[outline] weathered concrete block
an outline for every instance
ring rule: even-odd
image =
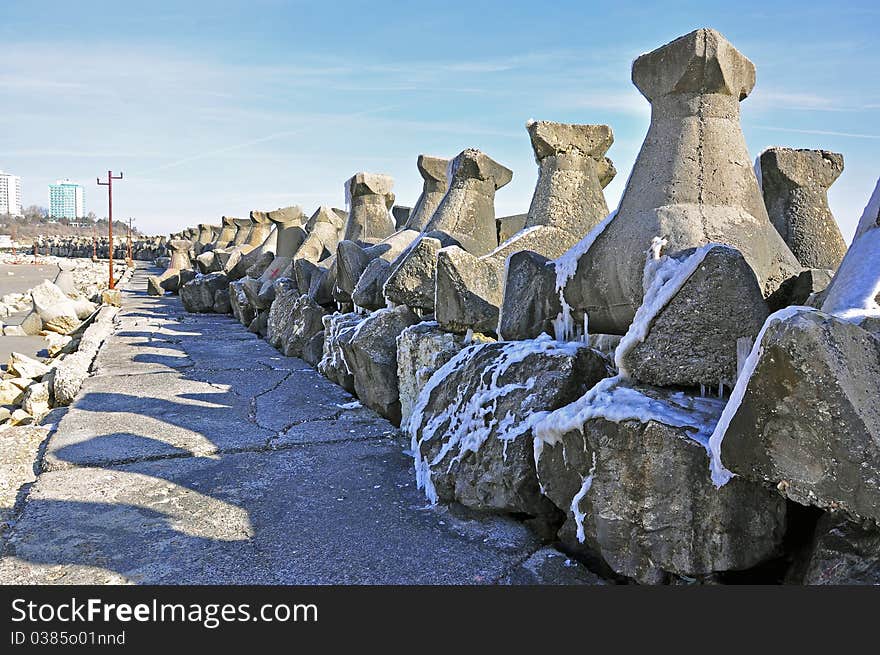
[[[189,312],[212,312],[214,308],[215,296],[218,291],[229,288],[229,280],[226,274],[218,272],[199,276],[182,286],[179,291],[181,300],[185,309]]]
[[[350,393],[355,393],[354,378],[351,369],[345,358],[343,346],[350,341],[358,327],[365,317],[355,313],[336,313],[332,315],[324,316],[322,320],[324,325],[324,341],[322,358],[317,366],[318,371],[330,380],[342,387]]]
[[[397,338],[397,361],[398,391],[401,408],[401,425],[405,427],[420,392],[433,373],[467,345],[462,337],[442,330],[435,321],[419,323],[404,329]]]
[[[843,512],[827,513],[820,518],[816,528],[813,546],[804,576],[800,583],[807,585],[880,585],[880,528],[875,524],[868,522],[860,524],[849,521]]]
[[[360,172],[345,182],[346,201],[349,206],[349,215],[343,239],[365,243],[375,243],[391,235],[395,230],[394,221],[389,212],[394,203],[394,195],[391,191],[394,179],[387,175]]]
[[[574,403],[548,415],[535,428],[535,456],[541,489],[569,517],[559,535],[567,547],[589,554],[599,554],[614,571],[643,583],[661,583],[669,573],[691,577],[702,577],[718,571],[748,569],[776,555],[785,530],[785,501],[777,494],[739,477],[720,490],[714,487],[708,473],[708,460],[705,442],[724,404],[720,401],[656,388],[624,384],[617,378],[607,378]]]
[[[397,378],[397,337],[406,327],[419,323],[419,319],[408,307],[399,307],[392,309],[382,309],[366,317],[351,335],[350,340],[339,342],[353,378],[356,394],[363,404],[389,419],[393,423],[399,426],[401,415]]]
[[[843,155],[823,150],[811,150],[774,147],[766,150],[758,157],[764,201],[771,221],[801,264],[806,268],[837,269],[846,251],[846,244],[828,205],[827,193],[829,188],[844,169]]]
[[[717,389],[722,384],[730,388],[735,384],[737,376],[738,340],[743,339],[753,342],[769,313],[755,275],[741,254],[730,246],[703,246],[680,259],[666,257],[649,262],[646,272],[646,302],[637,312],[634,322],[617,351],[616,359],[619,369],[640,382],[657,386],[706,386]]]
[[[880,406],[877,402],[877,391],[880,386],[880,338],[851,323],[817,311],[790,309],[771,316],[718,427],[713,436],[714,451],[720,454],[720,464],[739,476],[777,487],[787,497],[801,504],[845,510],[854,515],[880,521]],[[728,477],[716,465],[716,481],[722,483]]]
[[[606,360],[598,352],[577,344],[561,344],[547,337],[535,341],[477,344],[462,350],[439,369],[422,390],[413,409],[407,427],[416,461],[417,482],[432,502],[454,500],[474,509],[544,516],[556,514],[553,504],[540,492],[534,464],[531,427],[536,419],[578,398],[590,387],[608,374]]]

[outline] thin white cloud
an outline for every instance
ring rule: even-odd
[[[751,125],[752,128],[781,132],[818,135],[833,136],[861,139],[869,139],[873,140],[880,139],[880,134],[858,133],[838,131],[810,129],[789,128],[777,126],[763,125]]]

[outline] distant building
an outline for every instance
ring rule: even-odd
[[[72,182],[68,178],[49,185],[49,217],[56,219],[65,218],[71,220],[85,217],[84,204],[84,190],[82,186]]]
[[[21,191],[21,178],[17,176],[0,171],[0,215],[7,214],[18,216],[22,216]]]

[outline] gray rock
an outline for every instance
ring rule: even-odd
[[[808,585],[880,585],[880,528],[875,524],[868,522],[862,525],[849,521],[841,511],[823,515],[818,522],[812,551],[802,583]]]
[[[296,260],[310,263],[314,265],[336,254],[338,241],[342,238],[348,214],[342,210],[321,206],[316,211],[309,220],[306,226],[307,236],[296,253]],[[302,293],[307,293],[309,285],[299,287]]]
[[[353,377],[355,392],[363,404],[399,426],[401,414],[397,378],[397,337],[406,327],[419,323],[419,318],[408,308],[403,306],[392,309],[382,309],[364,318],[351,335],[350,339],[338,341]]]
[[[80,323],[76,305],[60,288],[48,280],[44,281],[30,290],[34,311],[38,314],[42,324],[42,329],[63,334],[70,332],[78,327]],[[28,332],[23,322],[22,327]]]
[[[411,214],[412,208],[410,207],[399,205],[395,205],[391,208],[391,212],[394,223],[397,230],[403,229]]]
[[[236,232],[232,242],[230,245],[234,247],[240,246],[247,242],[249,236],[253,225],[250,218],[232,218],[233,223],[236,225]]]
[[[200,273],[205,274],[219,270],[213,249],[208,251],[204,251],[196,257],[196,265]]]
[[[196,277],[197,273],[192,269],[180,269],[178,276],[178,293],[180,287],[191,281]]]
[[[424,182],[422,191],[405,224],[406,229],[416,230],[420,232],[425,229],[443,198],[448,188],[447,171],[449,160],[422,154],[417,158],[417,167]]]
[[[37,360],[20,353],[12,351],[6,365],[6,372],[18,378],[38,379],[50,371],[49,367]]]
[[[246,277],[254,279],[260,278],[268,267],[273,261],[275,257],[273,252],[263,252],[254,258],[253,263],[246,269]]]
[[[270,309],[267,321],[267,342],[277,349],[282,350],[285,336],[291,329],[293,307],[301,294],[297,289],[289,289],[278,293]]]
[[[397,338],[397,364],[398,392],[401,408],[401,426],[406,425],[419,393],[433,373],[466,346],[465,340],[460,336],[441,330],[435,321],[418,323],[403,330]]]
[[[305,344],[300,355],[301,359],[312,366],[316,367],[323,357],[324,331],[322,330],[313,335]]]
[[[375,243],[391,235],[395,230],[395,223],[389,212],[394,203],[394,195],[391,191],[394,179],[387,175],[360,172],[345,182],[346,199],[349,206],[349,215],[343,239],[368,243]]]
[[[38,311],[34,310],[26,315],[21,321],[18,326],[23,333],[31,337],[38,335],[43,329],[43,322]]]
[[[527,214],[518,214],[509,216],[496,218],[496,225],[498,233],[498,242],[503,243],[515,234],[524,228],[527,218]]]
[[[147,289],[148,295],[161,296],[167,291],[174,292],[178,292],[180,281],[180,271],[177,269],[167,268],[160,276],[153,275],[148,277],[148,287]]]
[[[369,263],[360,277],[351,294],[352,300],[355,305],[370,311],[374,311],[386,306],[387,302],[383,294],[384,286],[392,272],[392,264],[381,258],[377,258]]]
[[[605,358],[595,351],[579,344],[561,344],[546,337],[535,341],[476,344],[464,349],[437,371],[422,390],[412,411],[407,427],[416,459],[417,481],[431,501],[457,501],[472,509],[543,516],[556,515],[554,505],[540,491],[535,471],[532,426],[536,418],[573,401],[609,373]]]
[[[226,288],[220,288],[215,292],[214,297],[213,312],[219,314],[227,314],[231,313],[231,309],[229,291],[228,287]]]
[[[444,330],[463,333],[470,329],[481,332],[493,332],[497,329],[499,312],[498,308],[502,301],[502,278],[504,271],[504,261],[493,258],[475,258],[457,245],[438,250],[436,267],[435,308],[436,319]]]
[[[267,340],[287,357],[301,357],[305,348],[313,338],[324,330],[323,317],[328,313],[307,295],[300,295],[292,299],[295,292],[289,292],[282,298],[278,298],[269,311],[267,330]],[[323,345],[323,336],[321,342],[321,350]]]
[[[74,274],[75,264],[68,260],[61,259],[58,262],[59,271],[54,280],[54,284],[61,289],[64,294],[69,295],[73,295],[77,293]]]
[[[323,375],[343,388],[350,393],[354,393],[355,389],[353,374],[345,358],[343,346],[350,342],[357,328],[365,317],[355,313],[338,313],[323,317],[324,331],[324,341],[322,357],[317,366],[318,371]]]
[[[218,272],[205,275],[201,275],[181,287],[179,291],[181,300],[185,309],[189,312],[196,313],[213,312],[215,295],[220,289],[229,289],[229,280],[225,273]]]
[[[677,266],[679,271],[694,271],[683,280],[684,273],[675,274],[666,285],[651,287],[652,280],[646,279],[646,305],[638,310],[634,323],[617,352],[618,365],[634,379],[654,386],[706,386],[717,389],[721,383],[729,388],[735,384],[737,376],[737,343],[741,338],[753,343],[769,313],[753,271],[736,249],[726,246],[708,246],[686,256]],[[655,306],[656,297],[673,294],[663,306]],[[676,263],[665,258],[665,267],[675,267]],[[700,264],[690,264],[688,257],[694,258]],[[664,259],[657,262],[663,269]]]
[[[167,247],[171,254],[171,260],[168,267],[170,269],[180,270],[192,268],[192,264],[189,256],[189,252],[192,247],[192,242],[187,240],[179,239],[174,239],[167,242]]]
[[[775,147],[764,151],[759,158],[762,190],[769,217],[800,263],[806,268],[837,269],[846,251],[846,244],[828,205],[827,193],[829,188],[842,172],[844,167],[843,155],[829,151],[783,148]]]
[[[499,313],[498,330],[500,338],[511,340],[533,339],[543,333],[555,335],[553,319],[561,314],[561,304],[556,288],[556,273],[552,262],[545,257],[528,251],[511,254],[507,261],[507,273],[504,284],[504,295]]]
[[[225,248],[232,244],[238,231],[238,228],[233,217],[225,216],[221,216],[221,228],[213,244],[215,249],[220,248]]]
[[[549,257],[559,256],[609,214],[602,190],[617,174],[612,163],[604,156],[613,142],[613,133],[608,125],[567,124],[544,121],[532,121],[527,126],[539,171],[538,179],[524,227],[552,226],[570,234],[570,243],[556,245],[555,250],[541,253]]]
[[[262,337],[265,337],[267,333],[268,319],[269,310],[259,310],[255,312],[254,318],[247,327],[249,331]]]
[[[89,374],[89,368],[95,353],[79,351],[65,356],[53,369],[50,382],[50,394],[54,406],[66,406],[71,404],[76,397],[83,383]]]
[[[393,303],[430,313],[434,311],[437,254],[449,237],[434,232],[437,237],[425,235],[417,239],[405,255],[401,256],[393,267],[383,289],[384,297]]]
[[[821,307],[821,300],[824,300],[824,292],[833,277],[834,272],[828,269],[807,268],[796,276],[791,278],[781,285],[777,291],[768,298],[767,302],[771,312],[792,305],[805,305],[817,307]]]
[[[544,547],[533,554],[526,560],[503,577],[498,584],[507,585],[549,585],[562,586],[585,585],[604,585],[608,583],[580,563],[561,552],[551,547]]]
[[[743,378],[742,400],[729,408],[729,424],[722,423],[713,439],[719,440],[722,465],[739,476],[777,487],[782,494],[798,503],[833,509],[843,509],[854,515],[880,521],[880,406],[877,402],[877,391],[880,386],[880,338],[859,327],[819,311],[799,310],[784,316],[771,317],[761,340],[759,354],[753,373]]]
[[[235,281],[230,283],[228,289],[231,313],[242,325],[249,326],[254,319],[256,314],[256,310],[250,303],[243,289],[240,281]]]
[[[494,199],[496,191],[509,183],[513,175],[512,171],[475,149],[467,149],[454,158],[450,166],[450,180],[448,189],[434,214],[425,226],[425,232],[437,231],[444,233],[456,240],[462,248],[475,255],[484,255],[498,246],[495,220]]]
[[[663,582],[668,573],[700,578],[715,572],[750,568],[776,555],[785,529],[785,501],[777,494],[739,477],[717,490],[709,477],[707,451],[701,442],[721,411],[721,402],[650,387],[624,385],[611,378],[571,406],[550,415],[535,428],[538,478],[545,493],[568,517],[559,535],[566,547],[589,556],[599,555],[616,573],[649,584]]]
[[[880,251],[880,180],[878,180],[870,199],[858,223],[853,240],[834,276],[825,291],[821,306],[824,311],[859,324],[880,336],[880,262],[878,255]]]

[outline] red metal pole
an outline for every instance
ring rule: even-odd
[[[112,290],[115,286],[113,271],[114,258],[113,235],[112,193],[112,182],[115,178],[119,180],[123,179],[123,174],[121,171],[119,176],[113,176],[112,170],[108,170],[108,181],[104,184],[98,177],[97,184],[99,185],[108,186],[108,205],[109,223],[108,227],[109,249],[109,277],[108,288]]]
[[[130,216],[129,220],[128,231],[128,240],[127,265],[131,266],[133,264],[132,249],[132,220]]]

